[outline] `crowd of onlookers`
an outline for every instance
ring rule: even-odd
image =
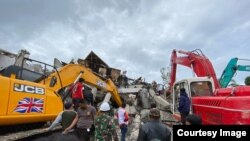
[[[128,127],[128,122],[129,116],[125,109],[126,105],[124,102],[122,104],[114,115],[111,115],[112,111],[110,104],[106,102],[103,102],[98,109],[98,112],[94,106],[93,95],[88,87],[84,87],[83,84],[84,80],[81,78],[79,78],[78,82],[72,85],[69,89],[72,98],[72,102],[66,102],[64,106],[65,110],[58,114],[58,115],[50,127],[46,128],[45,130],[49,131],[53,129],[57,125],[60,123],[62,126],[62,135],[74,135],[80,140],[86,141],[95,140],[100,141],[113,140],[118,141],[118,136],[116,132],[116,125],[114,121],[114,116],[117,118],[118,122],[121,132],[121,141],[125,141],[127,131]]]
[[[84,100],[80,102],[79,107],[77,111],[75,111],[71,103],[65,103],[65,110],[59,114],[50,127],[46,128],[45,130],[49,131],[53,129],[59,122],[62,126],[62,134],[64,134],[65,138],[73,138],[72,135],[76,136],[78,140],[87,141],[94,141],[92,140],[101,141],[118,141],[118,135],[116,131],[116,125],[113,119],[117,118],[119,127],[121,132],[120,140],[125,141],[128,127],[129,116],[125,108],[126,104],[124,102],[115,114],[114,117],[110,115],[111,106],[106,102],[102,103],[99,108],[98,113],[96,111],[94,107],[90,105]],[[145,141],[153,139],[157,139],[163,141],[170,140],[171,136],[171,131],[167,127],[167,126],[160,121],[160,111],[156,108],[151,108],[149,114],[149,120],[142,125],[139,130],[138,141]]]
[[[98,107],[98,111],[93,105],[93,95],[91,99],[91,91],[87,92],[85,88],[85,94],[82,88],[84,88],[82,83],[84,80],[80,78],[78,82],[71,86],[69,90],[71,91],[72,95],[72,102],[66,102],[64,106],[65,110],[58,114],[52,125],[44,130],[51,131],[56,125],[61,124],[62,128],[62,134],[58,136],[52,136],[53,140],[66,140],[97,141],[118,141],[118,135],[116,131],[116,127],[119,126],[120,130],[120,141],[125,141],[127,132],[128,131],[129,117],[128,112],[125,110],[126,104],[124,101],[116,113],[112,112],[112,109],[109,103],[104,102]],[[152,104],[150,109],[148,115],[142,119],[142,123],[140,127],[138,136],[137,141],[149,141],[153,140],[166,141],[171,141],[171,132],[167,125],[162,123],[160,117],[161,117],[160,112],[157,108],[155,104]],[[186,96],[185,89],[181,89],[180,97],[179,106],[178,110],[180,111],[182,124],[185,125],[201,125],[201,118],[196,115],[189,115],[190,110],[189,106],[190,102],[189,98]],[[115,119],[118,119],[116,124]]]

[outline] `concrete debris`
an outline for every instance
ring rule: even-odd
[[[126,110],[129,114],[130,115],[134,116],[138,113],[134,105],[130,106],[126,106]]]
[[[151,95],[156,102],[160,109],[165,110],[165,111],[170,110],[171,106],[169,102],[168,102],[160,96],[156,95],[154,90],[150,89],[149,91],[150,97]]]
[[[120,94],[125,93],[137,93],[142,89],[137,87],[135,88],[119,88],[119,90],[118,90]]]
[[[145,89],[142,89],[139,93],[139,98],[140,102],[139,103],[141,104],[141,108],[146,109],[147,109],[151,108],[150,99],[150,97],[148,96],[150,96],[147,90],[148,89],[143,88]]]
[[[130,116],[130,120],[129,122],[127,135],[126,139],[129,141],[136,141],[139,133],[139,130],[140,126],[150,120],[149,117],[149,113],[150,109],[143,109],[140,111],[141,112],[134,115],[135,116]],[[161,111],[160,110],[161,118],[162,122],[169,126],[170,130],[171,129],[172,123],[177,122],[173,118],[169,112]],[[126,108],[130,113],[132,111],[129,111],[133,106],[128,106],[127,104]],[[120,129],[117,129],[117,133],[119,134],[120,137]]]
[[[160,95],[156,95],[153,89],[152,88],[145,85],[141,86],[138,90],[138,92],[133,92],[133,85],[131,85],[127,88],[122,88],[125,90],[122,92],[129,92],[127,93],[123,93],[122,96],[124,100],[125,100],[127,104],[126,109],[127,110],[130,116],[130,121],[128,126],[127,139],[127,140],[132,141],[136,141],[139,133],[139,129],[141,125],[150,120],[149,116],[149,112],[151,108],[151,103],[155,103],[157,107],[160,111],[161,117],[161,121],[165,124],[171,126],[176,123],[176,121],[172,116],[171,112],[169,112],[171,107],[171,104],[161,96]],[[116,131],[120,134],[120,128]]]
[[[139,133],[139,129],[141,124],[140,116],[139,115],[135,115],[137,116],[131,118],[127,134],[127,140],[130,141],[136,141]]]
[[[111,93],[108,92],[105,96],[103,102],[109,102],[111,98],[112,94],[111,96]]]

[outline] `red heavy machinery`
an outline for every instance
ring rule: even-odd
[[[250,124],[250,86],[241,86],[230,88],[221,88],[218,81],[212,64],[208,58],[203,54],[201,50],[197,49],[193,51],[181,51],[173,50],[171,58],[171,69],[170,76],[169,87],[168,91],[172,91],[173,102],[172,111],[175,118],[180,119],[180,115],[177,109],[179,104],[178,102],[179,92],[180,88],[185,88],[189,97],[191,98],[191,113],[193,113],[201,116],[203,124],[232,125],[239,124],[245,125],[246,124]],[[193,70],[197,77],[182,80],[175,83],[176,78],[177,64],[185,66],[190,68]],[[177,53],[183,55],[181,56],[177,56]]]

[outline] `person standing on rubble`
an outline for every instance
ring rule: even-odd
[[[186,118],[189,114],[190,110],[190,100],[185,90],[185,88],[181,88],[180,91],[179,105],[178,110],[180,112],[181,116],[181,121],[184,126],[186,123]]]
[[[141,126],[139,130],[139,134],[137,140],[138,141],[154,141],[152,140],[159,141],[171,141],[171,132],[167,126],[160,121],[160,112],[157,108],[154,108],[150,109],[150,121],[142,125]]]
[[[125,110],[126,104],[127,103],[123,102],[121,107],[119,107],[119,108],[116,115],[118,120],[119,126],[121,130],[121,141],[125,141],[127,131],[128,127],[128,121],[129,119],[128,112]]]
[[[113,136],[114,141],[118,141],[118,137],[116,131],[115,125],[113,121],[112,117],[109,116],[110,106],[107,102],[105,102],[101,104],[100,108],[100,112],[99,116],[95,119],[95,140],[98,141],[111,141]]]
[[[77,135],[80,140],[85,141],[90,141],[91,134],[94,132],[90,129],[94,129],[91,127],[94,125],[94,121],[96,113],[96,109],[93,106],[89,105],[88,104],[86,100],[82,100],[84,101],[81,104],[80,102],[80,107],[78,108],[76,117],[75,118],[69,127],[64,130],[63,134],[67,134],[76,124],[76,128],[75,130]]]
[[[84,97],[83,90],[84,88],[82,82],[83,84],[84,80],[83,78],[79,78],[78,82],[72,85],[69,90],[71,92],[72,96],[72,98],[74,106],[75,111],[77,111],[78,107],[79,107],[79,103],[81,103],[83,101]]]

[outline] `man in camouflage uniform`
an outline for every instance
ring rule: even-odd
[[[105,102],[101,104],[100,109],[100,114],[95,120],[95,140],[98,141],[112,141],[112,137],[115,141],[118,141],[118,137],[115,129],[115,125],[113,121],[112,117],[109,116],[108,112],[110,111],[110,107],[108,103],[106,102]]]

